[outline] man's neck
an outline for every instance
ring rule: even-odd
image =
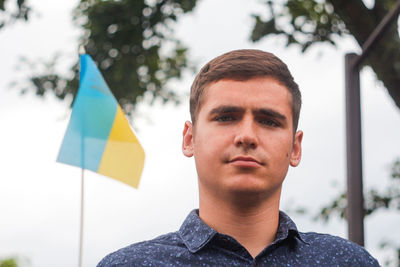
[[[246,248],[254,259],[263,249],[274,241],[278,227],[279,221],[279,209],[280,189],[275,195],[266,200],[244,205],[238,205],[237,201],[223,201],[219,198],[214,198],[209,196],[205,197],[200,197],[200,209],[199,214],[201,219],[208,225],[217,231],[235,238],[238,242]]]

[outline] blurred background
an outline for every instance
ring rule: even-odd
[[[284,185],[281,208],[292,217],[301,231],[318,231],[347,238],[347,228],[343,213],[345,209],[346,170],[344,82],[344,54],[350,52],[361,53],[360,45],[391,8],[395,1],[354,0],[350,1],[306,0],[269,1],[249,0],[174,0],[66,1],[0,0],[0,130],[0,258],[1,266],[76,266],[78,262],[81,169],[55,162],[69,120],[71,103],[78,88],[77,74],[78,46],[82,43],[97,63],[111,89],[128,115],[146,154],[145,167],[138,190],[114,180],[85,170],[85,212],[83,266],[95,266],[106,254],[135,242],[153,238],[164,233],[177,230],[189,212],[198,206],[197,178],[193,159],[185,158],[181,152],[181,139],[184,122],[189,119],[188,93],[196,71],[210,59],[233,49],[254,48],[272,52],[287,64],[302,92],[303,104],[299,126],[304,131],[302,164],[290,170]],[[399,266],[400,244],[400,93],[400,46],[397,20],[371,54],[361,72],[363,168],[367,216],[365,220],[366,247],[384,266]]]

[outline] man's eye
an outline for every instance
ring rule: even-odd
[[[260,120],[260,123],[267,126],[274,127],[279,127],[280,125],[279,123],[273,120],[269,119],[264,119]]]
[[[234,119],[234,117],[229,115],[223,115],[221,116],[217,116],[215,119],[216,121],[223,122],[233,121]]]

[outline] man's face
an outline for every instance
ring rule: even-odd
[[[224,79],[211,84],[206,89],[202,105],[199,110],[194,127],[189,121],[185,124],[183,144],[183,153],[189,157],[194,155],[198,175],[200,192],[205,192],[217,195],[248,193],[272,194],[278,192],[287,173],[289,164],[296,167],[300,162],[302,133],[300,131],[293,135],[293,128],[291,102],[291,95],[286,87],[269,76],[242,81]]]

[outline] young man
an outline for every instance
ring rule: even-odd
[[[286,65],[272,54],[258,50],[237,50],[222,55],[212,60],[203,67],[197,75],[191,89],[190,104],[191,121],[184,124],[182,149],[185,156],[190,157],[194,156],[198,175],[199,193],[199,210],[191,211],[179,231],[161,236],[155,239],[131,245],[107,256],[99,263],[99,267],[112,266],[379,266],[376,260],[360,246],[338,237],[323,234],[299,232],[294,223],[287,215],[279,211],[279,206],[281,190],[289,165],[295,167],[300,163],[303,132],[297,131],[297,127],[301,104],[301,94]]]

